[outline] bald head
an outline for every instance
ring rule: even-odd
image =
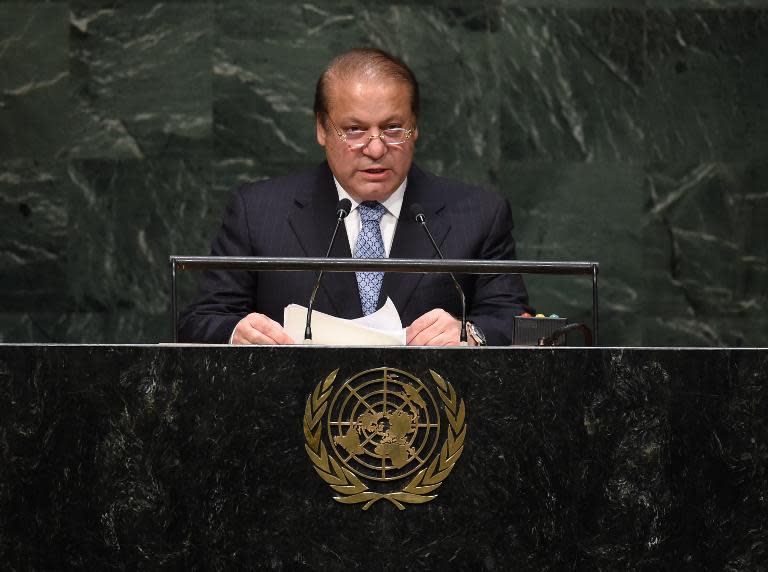
[[[314,105],[314,112],[321,123],[325,123],[329,106],[332,105],[333,91],[332,87],[340,82],[363,81],[367,82],[374,81],[384,84],[391,83],[402,83],[408,86],[410,93],[411,110],[414,116],[418,118],[419,106],[419,86],[414,74],[403,61],[381,50],[374,48],[356,48],[334,58],[323,72],[317,82]]]

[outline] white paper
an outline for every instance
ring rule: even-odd
[[[406,333],[397,310],[388,297],[383,307],[375,313],[353,320],[343,319],[313,310],[312,315],[312,342],[303,342],[306,322],[307,308],[296,304],[291,304],[284,309],[284,327],[288,334],[298,343],[309,343],[317,345],[364,346],[382,346],[405,345]]]

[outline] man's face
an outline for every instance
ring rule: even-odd
[[[379,135],[383,129],[397,127],[414,130],[409,139],[400,145],[387,145],[376,136],[361,150],[351,150],[346,142],[340,139],[330,121],[326,121],[325,127],[318,119],[316,127],[318,144],[325,147],[328,163],[335,177],[346,191],[359,202],[369,200],[382,201],[389,197],[405,178],[413,161],[414,143],[418,136],[414,117],[411,111],[409,85],[399,82],[362,78],[343,81],[333,79],[328,88],[328,117],[342,133],[354,129],[365,130],[368,135]]]

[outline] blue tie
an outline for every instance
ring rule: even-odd
[[[365,201],[359,205],[358,210],[360,214],[362,225],[354,251],[354,258],[385,258],[385,252],[381,232],[380,221],[386,210],[381,203],[373,201]],[[363,314],[367,315],[376,311],[384,273],[380,272],[357,272],[356,274],[360,295]]]

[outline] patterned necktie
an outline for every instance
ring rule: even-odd
[[[354,258],[385,258],[385,253],[380,225],[380,221],[386,210],[381,203],[373,201],[365,201],[359,205],[358,210],[360,214],[362,225],[354,251]],[[363,314],[367,315],[376,311],[384,273],[380,272],[357,272],[356,274],[360,295]]]

